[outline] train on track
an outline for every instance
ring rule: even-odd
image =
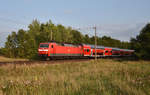
[[[116,48],[101,46],[96,46],[96,50],[94,45],[86,44],[79,44],[73,45],[75,44],[62,43],[50,42],[48,43],[40,43],[38,50],[38,52],[39,56],[43,56],[42,57],[51,59],[56,58],[61,58],[59,57],[64,58],[66,57],[71,58],[92,58],[96,56],[99,57],[117,57],[128,56],[132,56],[134,54],[134,50],[124,49]]]

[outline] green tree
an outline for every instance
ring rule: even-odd
[[[5,55],[6,49],[2,47],[0,49],[0,55]]]
[[[132,38],[131,41],[131,48],[135,49],[136,51],[136,55],[140,58],[146,59],[150,59],[150,43],[149,45],[150,39],[150,24],[147,24],[141,31],[139,35],[136,36],[136,38]]]
[[[86,34],[84,37],[84,43],[86,44],[90,44],[91,42],[90,37]]]
[[[71,32],[72,36],[72,40],[73,38],[72,43],[76,44],[83,43],[83,36],[80,32],[76,30],[72,30]]]
[[[11,57],[17,57],[17,50],[18,44],[16,43],[18,43],[17,39],[17,35],[16,32],[12,32],[12,34],[8,36],[7,41],[5,44],[6,51],[6,53],[7,51],[6,56]]]
[[[26,47],[27,39],[26,32],[22,29],[20,29],[17,34],[17,54],[18,52],[17,56],[20,57],[24,57],[26,54]]]

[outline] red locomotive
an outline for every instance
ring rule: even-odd
[[[51,43],[40,43],[39,47],[38,52],[39,55],[47,58],[64,57],[94,57],[95,55],[95,50],[96,52],[97,57],[114,56],[129,56],[133,55],[134,51],[135,50],[123,49],[109,47],[99,46],[96,47],[96,51],[94,45],[82,44],[78,45],[63,43],[49,42]]]

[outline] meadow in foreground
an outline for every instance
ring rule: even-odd
[[[20,65],[16,65],[10,64],[5,66],[1,66],[0,69],[0,94],[5,95],[150,95],[150,62],[146,61],[119,61],[108,59],[99,59],[97,63],[98,64],[94,64],[94,61],[74,63],[54,64],[48,64]]]
[[[22,61],[30,61],[27,59],[21,59],[17,58],[19,59],[13,58],[9,58],[2,56],[0,56],[0,62],[9,62]]]

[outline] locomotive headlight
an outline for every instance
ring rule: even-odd
[[[37,51],[48,51],[48,49],[40,49]]]
[[[48,51],[48,49],[43,50],[46,51]]]

